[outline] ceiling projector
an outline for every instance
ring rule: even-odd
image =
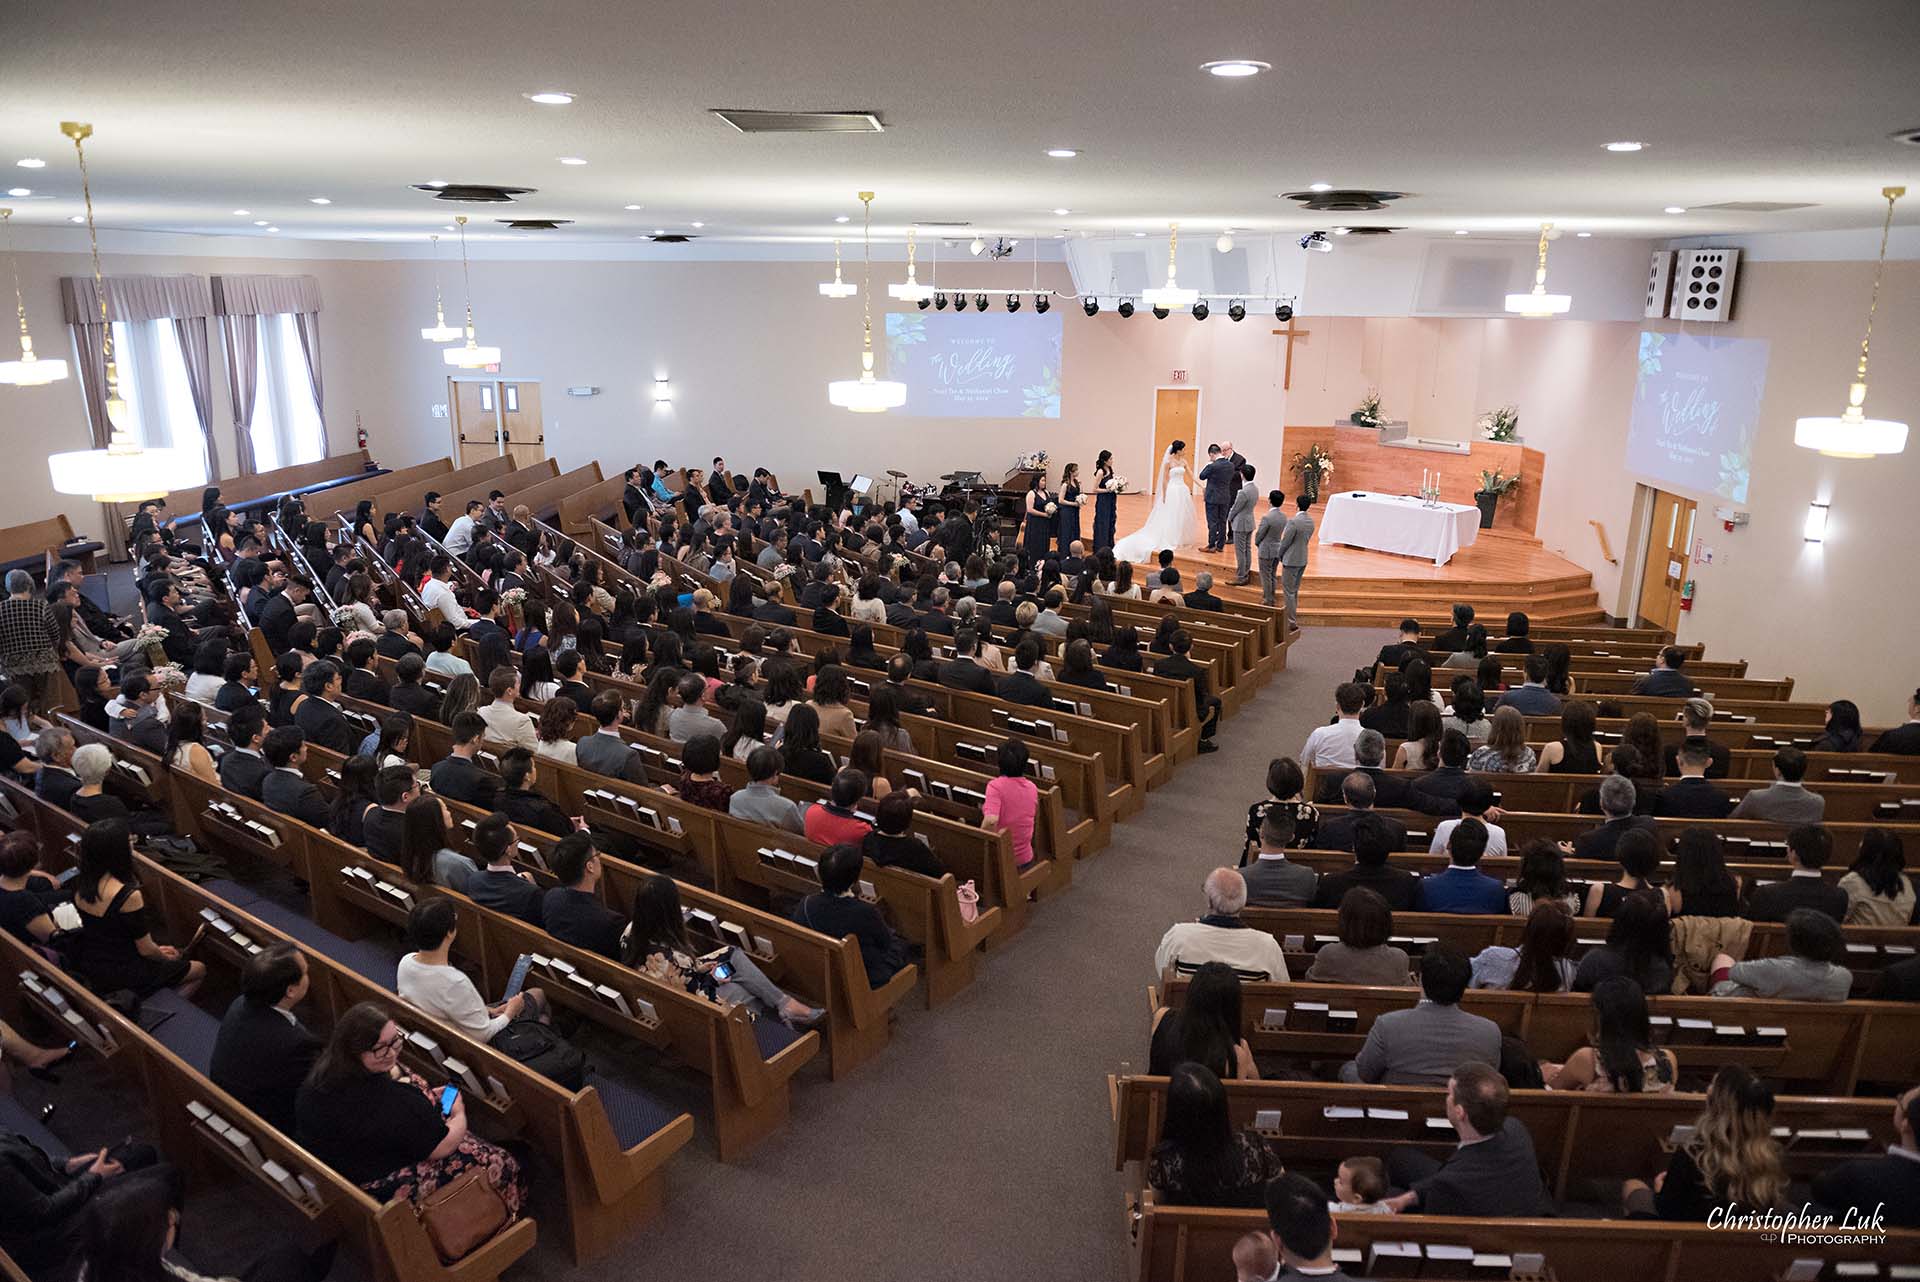
[[[1018,243],[1018,240],[1010,240],[1003,237],[989,242],[981,238],[975,238],[969,245],[970,253],[975,256],[985,254],[989,257],[996,260],[1004,259],[1012,255]]]
[[[1297,243],[1302,250],[1313,252],[1330,253],[1333,249],[1333,245],[1325,232],[1315,231],[1302,236]]]

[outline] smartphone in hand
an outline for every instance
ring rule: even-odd
[[[459,1096],[458,1088],[452,1085],[447,1085],[441,1092],[439,1102],[441,1115],[444,1119],[450,1117]]]

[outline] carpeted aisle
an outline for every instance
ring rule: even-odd
[[[1201,881],[1210,866],[1237,861],[1247,805],[1260,795],[1265,766],[1273,755],[1297,753],[1309,730],[1332,715],[1332,689],[1391,637],[1373,630],[1308,629],[1289,651],[1289,667],[1220,731],[1221,752],[1186,763],[1116,832],[1114,844],[1078,868],[1070,890],[1043,906],[1023,936],[988,955],[975,986],[940,1010],[905,1009],[887,1053],[838,1084],[811,1068],[796,1081],[790,1126],[737,1165],[719,1164],[704,1133],[669,1168],[670,1198],[663,1221],[590,1268],[569,1269],[557,1235],[549,1232],[522,1277],[677,1279],[753,1273],[798,1282],[868,1279],[1036,1277],[1123,1279],[1127,1266],[1121,1180],[1113,1170],[1104,1078],[1125,1060],[1144,1065],[1152,949],[1169,923],[1201,912]]]

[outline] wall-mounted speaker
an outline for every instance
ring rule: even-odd
[[[1700,248],[1677,251],[1669,314],[1673,318],[1687,321],[1724,322],[1731,320],[1734,287],[1740,251],[1732,248]]]
[[[1666,316],[1675,258],[1673,250],[1656,250],[1652,252],[1645,299],[1644,316],[1648,318],[1661,318]]]

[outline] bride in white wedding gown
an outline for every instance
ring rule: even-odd
[[[1186,443],[1175,439],[1162,461],[1156,501],[1145,522],[1138,530],[1117,540],[1112,550],[1116,560],[1140,563],[1150,561],[1162,549],[1178,549],[1195,543],[1197,528],[1193,492],[1188,482]]]

